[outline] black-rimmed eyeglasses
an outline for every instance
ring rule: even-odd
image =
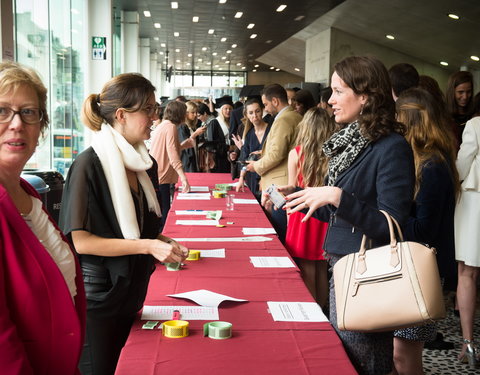
[[[18,114],[23,122],[29,124],[36,124],[40,122],[43,118],[43,112],[38,108],[23,108],[17,111],[13,110],[12,108],[6,107],[0,107],[0,123],[7,123],[11,122],[16,114]]]

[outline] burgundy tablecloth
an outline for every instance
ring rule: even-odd
[[[190,336],[180,339],[163,338],[160,330],[141,330],[143,321],[137,320],[134,324],[117,366],[116,375],[155,374],[278,374],[356,374],[335,332],[329,323],[275,322],[268,310],[267,301],[314,302],[300,276],[298,268],[254,268],[250,261],[250,256],[290,256],[275,235],[266,235],[272,240],[264,242],[218,242],[182,241],[191,249],[203,250],[225,248],[227,258],[204,258],[197,261],[186,261],[182,271],[167,271],[164,265],[159,264],[151,279],[145,305],[196,305],[191,301],[169,297],[165,295],[201,289],[205,289],[238,298],[247,299],[248,302],[223,302],[219,307],[219,319],[233,323],[233,337],[227,340],[214,340],[203,337],[202,328],[205,321],[190,321]],[[208,200],[174,200],[164,233],[175,238],[243,237],[242,227],[272,227],[259,205],[235,205],[234,211],[227,211],[224,198],[214,199]],[[175,215],[175,211],[188,209],[223,210],[221,224],[226,224],[225,228],[175,225],[176,220],[204,220],[203,216],[185,215]],[[231,183],[229,174],[188,174],[190,185],[214,187],[216,183]],[[245,188],[246,192],[234,193],[237,198],[253,199],[253,195]]]

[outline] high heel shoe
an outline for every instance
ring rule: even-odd
[[[480,362],[478,357],[479,355],[479,351],[472,340],[463,339],[463,343],[466,344],[466,348],[464,353],[460,355],[458,359],[462,363],[468,363],[471,368],[476,368],[479,364]]]

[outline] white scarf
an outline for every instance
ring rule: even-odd
[[[140,238],[140,232],[135,211],[135,207],[127,177],[125,168],[136,172],[138,180],[143,190],[147,200],[149,211],[154,211],[157,216],[161,216],[159,203],[152,183],[146,171],[152,167],[153,163],[143,142],[140,142],[133,146],[127,142],[125,138],[111,126],[103,123],[100,131],[93,132],[93,137],[92,146],[99,158],[107,181],[115,212],[120,228],[125,239],[136,239]]]

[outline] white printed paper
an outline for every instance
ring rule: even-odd
[[[208,290],[203,289],[189,292],[175,294],[166,296],[172,297],[188,299],[202,306],[214,307],[218,307],[220,303],[224,301],[247,302],[247,300],[235,298],[210,291]]]
[[[201,250],[200,249],[201,257],[204,258],[225,258],[225,248],[223,248],[221,249]]]
[[[313,302],[276,302],[268,301],[267,304],[274,321],[310,322],[328,322],[328,320],[317,303]]]
[[[272,234],[276,234],[276,231],[272,228],[243,228],[242,230],[244,235],[257,235]]]
[[[210,238],[175,238],[176,241],[183,242],[261,242],[272,241],[273,238],[269,237],[261,236],[249,236],[247,237],[232,237]]]
[[[206,215],[208,211],[206,210],[176,210],[175,213],[177,215],[201,215],[205,216]]]
[[[258,204],[258,201],[255,199],[246,199],[234,198],[234,204]]]
[[[191,186],[190,189],[190,193],[201,192],[209,192],[209,190],[208,186]],[[183,191],[183,186],[179,186],[179,192]]]
[[[218,307],[192,306],[148,306],[144,305],[142,313],[141,320],[171,320],[173,315],[173,310],[178,310],[180,313],[180,320],[219,320]]]
[[[251,261],[254,267],[259,268],[294,268],[295,266],[291,259],[287,257],[273,257],[275,256],[264,257],[250,256]]]
[[[176,225],[180,225],[197,226],[214,226],[219,225],[219,221],[218,220],[214,220],[209,219],[205,220],[176,220]]]
[[[177,195],[177,199],[182,200],[210,200],[210,193],[180,193]]]

